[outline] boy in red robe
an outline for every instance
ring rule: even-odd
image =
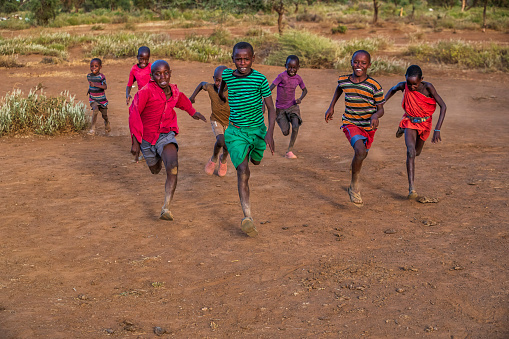
[[[386,102],[398,91],[403,91],[404,94],[402,102],[402,106],[405,112],[400,123],[396,136],[400,138],[404,133],[407,150],[407,160],[406,162],[409,186],[409,192],[408,199],[415,199],[418,197],[414,185],[414,179],[415,167],[414,163],[415,157],[420,155],[426,140],[429,136],[432,128],[432,116],[436,108],[437,102],[440,107],[440,113],[438,121],[435,127],[432,139],[432,143],[437,143],[441,141],[440,131],[446,112],[446,105],[431,83],[423,81],[422,71],[420,67],[416,65],[412,65],[407,70],[405,75],[406,81],[398,83],[388,91],[385,97]]]
[[[178,165],[178,146],[176,137],[179,132],[176,113],[174,107],[184,110],[195,119],[206,122],[205,117],[194,109],[190,101],[184,93],[180,92],[175,84],[170,84],[171,70],[168,63],[163,60],[156,60],[151,67],[151,79],[149,83],[137,92],[129,109],[129,124],[132,141],[131,153],[135,156],[135,161],[139,160],[139,153],[142,152],[152,174],[158,174],[164,164],[166,170],[165,197],[164,204],[161,211],[160,220],[173,220],[173,216],[170,210],[170,206],[177,183]]]

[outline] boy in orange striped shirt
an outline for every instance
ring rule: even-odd
[[[345,93],[345,111],[342,117],[342,121],[343,125],[341,127],[355,152],[351,166],[352,177],[348,192],[351,201],[359,206],[363,204],[360,192],[359,179],[363,161],[366,157],[373,141],[374,136],[379,124],[379,120],[384,114],[383,104],[385,103],[381,85],[375,80],[367,75],[367,71],[371,64],[371,58],[369,53],[364,50],[358,50],[352,55],[351,64],[353,73],[349,75],[344,75],[339,77],[337,87],[329,107],[325,113],[325,122],[332,120],[335,104],[343,92]]]

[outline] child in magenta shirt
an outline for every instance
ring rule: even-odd
[[[307,89],[301,77],[297,73],[300,67],[298,57],[294,55],[287,56],[285,65],[286,71],[279,74],[270,86],[271,92],[277,85],[276,112],[276,120],[282,131],[283,135],[288,136],[290,129],[290,124],[292,128],[292,132],[289,145],[285,157],[291,159],[296,159],[297,157],[292,150],[298,134],[299,127],[302,123],[299,105],[304,97],[307,95]],[[295,100],[295,92],[298,85],[302,91],[301,97]]]
[[[132,98],[131,94],[131,90],[134,82],[137,81],[138,90],[140,90],[150,81],[151,77],[151,65],[149,61],[150,57],[150,50],[147,46],[143,46],[138,49],[138,53],[137,57],[138,63],[133,66],[130,71],[128,83],[126,89],[126,103],[128,106]]]

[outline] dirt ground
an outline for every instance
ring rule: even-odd
[[[267,152],[260,166],[251,166],[251,201],[259,238],[247,238],[240,230],[241,210],[238,200],[235,171],[230,161],[226,177],[208,176],[202,171],[215,143],[209,124],[194,120],[179,110],[179,180],[173,206],[174,222],[160,221],[158,215],[163,202],[165,173],[151,175],[145,163],[134,163],[129,150],[128,113],[124,98],[128,72],[134,60],[106,60],[102,72],[107,76],[112,134],[106,137],[101,124],[97,136],[21,137],[0,137],[0,338],[155,338],[154,328],[164,337],[200,338],[505,338],[509,337],[508,268],[508,132],[509,76],[503,73],[489,74],[451,70],[424,71],[425,79],[433,83],[449,107],[438,145],[428,142],[416,162],[416,186],[419,194],[438,199],[438,203],[422,204],[408,200],[404,140],[393,137],[402,113],[399,93],[387,105],[375,141],[362,170],[363,208],[356,207],[348,200],[349,168],[353,152],[339,127],[342,104],[338,103],[335,120],[326,125],[323,116],[335,88],[338,70],[299,70],[310,92],[301,105],[304,120],[296,145],[294,161],[283,158],[289,140],[276,128],[274,157]],[[35,66],[18,69],[0,69],[0,95],[18,87],[26,92],[42,82],[48,95],[67,90],[86,102],[88,64],[77,62],[58,66]],[[174,83],[189,96],[199,82],[211,80],[214,64],[171,62]],[[206,93],[200,93],[195,107],[208,118],[211,109]],[[272,81],[284,68],[254,65]],[[377,77],[386,91],[403,76]]]

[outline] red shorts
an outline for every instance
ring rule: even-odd
[[[376,130],[367,131],[362,128],[352,124],[346,124],[341,127],[352,147],[354,147],[355,142],[362,139],[367,150],[369,150],[373,141]]]
[[[410,119],[404,115],[399,125],[400,128],[407,128],[416,130],[418,134],[418,137],[424,141],[426,141],[430,134],[432,125],[432,121],[431,117],[427,120],[425,122],[419,123],[412,123]]]

